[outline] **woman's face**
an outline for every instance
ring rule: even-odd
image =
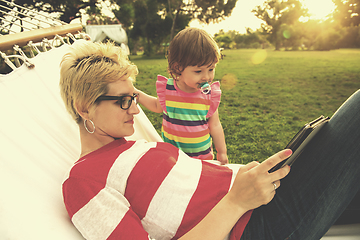
[[[133,100],[129,109],[125,110],[120,107],[119,101],[115,100],[105,100],[99,102],[98,106],[97,106],[92,114],[91,120],[93,121],[96,128],[96,133],[105,137],[120,138],[132,135],[134,132],[134,115],[140,113],[137,104]],[[132,82],[128,79],[126,80],[119,80],[115,82],[108,84],[108,92],[105,96],[121,96],[128,95],[132,96],[134,92],[134,88]]]

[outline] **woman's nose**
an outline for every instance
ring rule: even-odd
[[[138,108],[138,103],[136,101],[137,100],[133,101],[133,102],[128,110],[128,114],[132,114],[135,115],[139,113],[140,113],[139,106]]]

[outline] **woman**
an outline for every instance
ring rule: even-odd
[[[68,213],[77,229],[88,239],[277,239],[320,239],[335,221],[359,189],[360,171],[360,149],[357,145],[360,139],[360,112],[357,108],[360,103],[360,92],[355,93],[334,115],[331,120],[315,137],[310,147],[307,147],[292,167],[291,174],[288,166],[271,173],[267,172],[275,165],[291,155],[291,150],[283,150],[261,163],[252,162],[244,166],[219,166],[200,161],[195,161],[173,146],[166,143],[148,143],[144,141],[128,142],[123,138],[133,133],[133,116],[139,112],[137,105],[137,93],[132,84],[137,73],[137,68],[129,62],[121,51],[110,44],[99,44],[87,42],[77,42],[63,58],[61,64],[61,92],[67,109],[79,125],[81,141],[81,155],[79,160],[75,163],[63,185],[64,200]]]

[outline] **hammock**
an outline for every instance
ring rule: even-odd
[[[23,64],[17,67],[8,59],[11,58],[0,51],[1,55],[13,70],[10,74],[0,75],[0,188],[1,192],[0,203],[0,233],[1,239],[21,240],[26,239],[77,240],[84,239],[70,221],[62,200],[61,184],[64,179],[64,175],[78,158],[80,149],[79,131],[75,122],[66,111],[59,92],[59,66],[60,60],[71,41],[64,41],[63,35],[74,41],[78,41],[70,32],[79,32],[79,27],[60,26],[61,32],[57,27],[51,26],[50,29],[39,31],[33,30],[25,35],[33,37],[23,40],[23,33],[13,34],[11,41],[3,41],[5,36],[0,36],[0,50],[7,49],[15,44],[26,45],[31,38],[36,39],[53,38],[55,42],[60,41],[60,47],[45,41],[41,42],[46,45],[41,52],[36,45],[30,42],[29,46],[34,48],[38,54],[34,57],[27,57],[20,49],[15,47],[19,53],[13,57],[19,59]],[[135,132],[128,140],[144,139],[151,141],[163,141],[141,109],[139,114],[135,116]],[[61,31],[65,28],[70,31],[66,33]],[[79,34],[84,38],[88,36]]]
[[[19,54],[8,56],[1,51],[1,56],[13,70],[8,74],[0,76],[0,109],[1,113],[0,122],[0,185],[1,192],[0,203],[0,233],[1,239],[21,240],[26,239],[78,240],[83,238],[70,221],[62,200],[61,184],[64,179],[64,175],[79,157],[80,146],[79,131],[77,125],[67,112],[60,96],[59,87],[59,65],[61,58],[66,50],[73,41],[78,41],[72,33],[78,32],[82,27],[77,26],[71,25],[51,26],[45,29],[38,29],[19,33],[0,36],[0,51],[13,47]],[[139,113],[135,118],[135,132],[128,140],[144,139],[151,141],[161,141],[160,137],[141,109]],[[28,44],[38,54],[33,57],[26,56],[20,47]],[[19,68],[9,60],[13,57],[17,59]],[[80,38],[86,38],[86,35],[79,34]],[[48,39],[53,39],[51,44]]]
[[[62,201],[61,186],[65,173],[79,156],[80,144],[78,127],[75,122],[66,111],[59,92],[59,66],[60,60],[69,44],[45,52],[41,52],[35,57],[27,60],[34,66],[30,69],[25,65],[13,70],[10,74],[0,76],[0,100],[1,104],[0,135],[1,150],[0,155],[0,187],[1,191],[0,204],[0,236],[4,239],[83,239],[74,227],[70,221]],[[141,113],[135,116],[135,134],[128,139],[137,139],[144,138],[150,141],[161,141],[160,137],[141,109]]]

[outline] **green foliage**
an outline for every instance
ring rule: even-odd
[[[336,6],[335,12],[334,14],[334,18],[341,23],[342,26],[359,26],[360,24],[360,0],[333,0]]]
[[[114,9],[113,11],[116,18],[120,21],[124,28],[126,28],[126,29],[132,26],[135,16],[135,10],[133,5],[125,2],[126,3],[119,3],[119,9]]]
[[[211,22],[217,22],[218,20],[230,15],[232,11],[236,4],[237,0],[219,0],[215,1],[201,0],[194,0],[196,1],[190,3],[190,7],[189,5],[185,5],[184,9],[182,10],[186,12],[190,9],[194,9],[193,14],[192,12],[193,18],[196,18],[202,22],[208,23]]]
[[[355,91],[360,88],[359,76],[360,72],[358,65],[360,61],[360,50],[354,49],[344,49],[328,51],[299,51],[295,52],[247,49],[239,50],[224,50],[226,57],[217,65],[215,80],[221,82],[222,98],[219,109],[220,118],[225,133],[229,158],[233,163],[246,163],[253,160],[261,161],[283,148],[298,130],[307,122],[321,115],[331,116],[342,103]],[[156,95],[155,84],[157,74],[167,76],[166,70],[167,64],[166,59],[143,59],[138,56],[131,59],[139,68],[140,73],[137,78],[136,87],[152,95]],[[162,115],[150,112],[143,108],[152,123],[159,132],[161,128]]]
[[[258,6],[252,10],[256,17],[264,21],[262,28],[262,33],[266,35],[269,41],[274,45],[276,50],[283,48],[287,50],[297,50],[301,49],[314,50],[326,50],[335,49],[341,47],[359,47],[360,34],[357,27],[360,25],[360,0],[333,0],[337,7],[332,17],[326,21],[314,20],[309,20],[305,23],[299,21],[300,16],[308,17],[307,9],[303,9],[301,3],[297,0],[266,0],[262,6]]]
[[[168,41],[168,37],[172,24],[172,20],[167,17],[162,17],[157,13],[164,8],[164,6],[161,1],[153,0],[148,0],[146,1],[134,1],[132,4],[134,12],[133,23],[132,27],[129,31],[128,35],[131,40],[140,43],[144,48],[144,55],[149,56],[156,54],[159,50],[161,43]],[[136,53],[136,48],[132,50]]]
[[[280,50],[281,42],[281,37],[278,35],[282,35],[281,29],[284,24],[288,25],[292,25],[293,23],[297,22],[300,17],[306,15],[308,9],[303,9],[301,3],[297,0],[289,0],[285,1],[273,0],[268,0],[264,2],[263,7],[259,6],[252,10],[256,17],[257,17],[267,23],[263,25],[263,32],[267,34],[269,42],[275,46],[276,50]]]
[[[360,26],[350,26],[352,27],[341,28],[339,31],[339,35],[341,36],[336,45],[336,48],[343,48],[347,47],[356,48],[360,48]]]
[[[199,0],[188,2],[184,2],[181,0],[143,0],[131,1],[115,1],[120,9],[115,11],[116,16],[122,21],[124,21],[129,30],[128,34],[131,40],[130,45],[135,48],[141,45],[144,47],[144,55],[151,56],[163,52],[162,45],[168,43],[177,32],[185,28],[191,20],[196,18],[204,22],[217,21],[230,14],[235,5],[236,0],[218,1],[205,1]],[[137,52],[137,49],[133,49],[133,52]]]
[[[258,31],[253,32],[249,27],[246,34],[241,34],[238,32],[233,30],[225,33],[223,30],[220,30],[218,34],[217,32],[214,36],[215,41],[218,43],[219,47],[221,47],[227,49],[251,48],[257,48],[270,46],[269,45],[267,41],[263,35]]]
[[[327,50],[341,48],[360,48],[360,26],[342,27],[330,19],[326,21],[312,20],[305,22],[296,22],[290,25],[286,24],[281,25],[277,34],[277,38],[279,41],[279,49],[292,50]],[[215,39],[221,47],[233,49],[246,48],[269,48],[270,44],[266,39],[266,32],[265,34],[259,30],[253,31],[251,29],[247,29],[247,34],[241,34],[235,31],[231,31],[225,32],[222,30],[215,34]]]
[[[229,48],[230,48],[230,44],[232,43],[232,40],[230,36],[228,35],[220,35],[216,37],[215,36],[215,40],[218,44],[219,42],[219,47],[226,48],[224,49]]]

